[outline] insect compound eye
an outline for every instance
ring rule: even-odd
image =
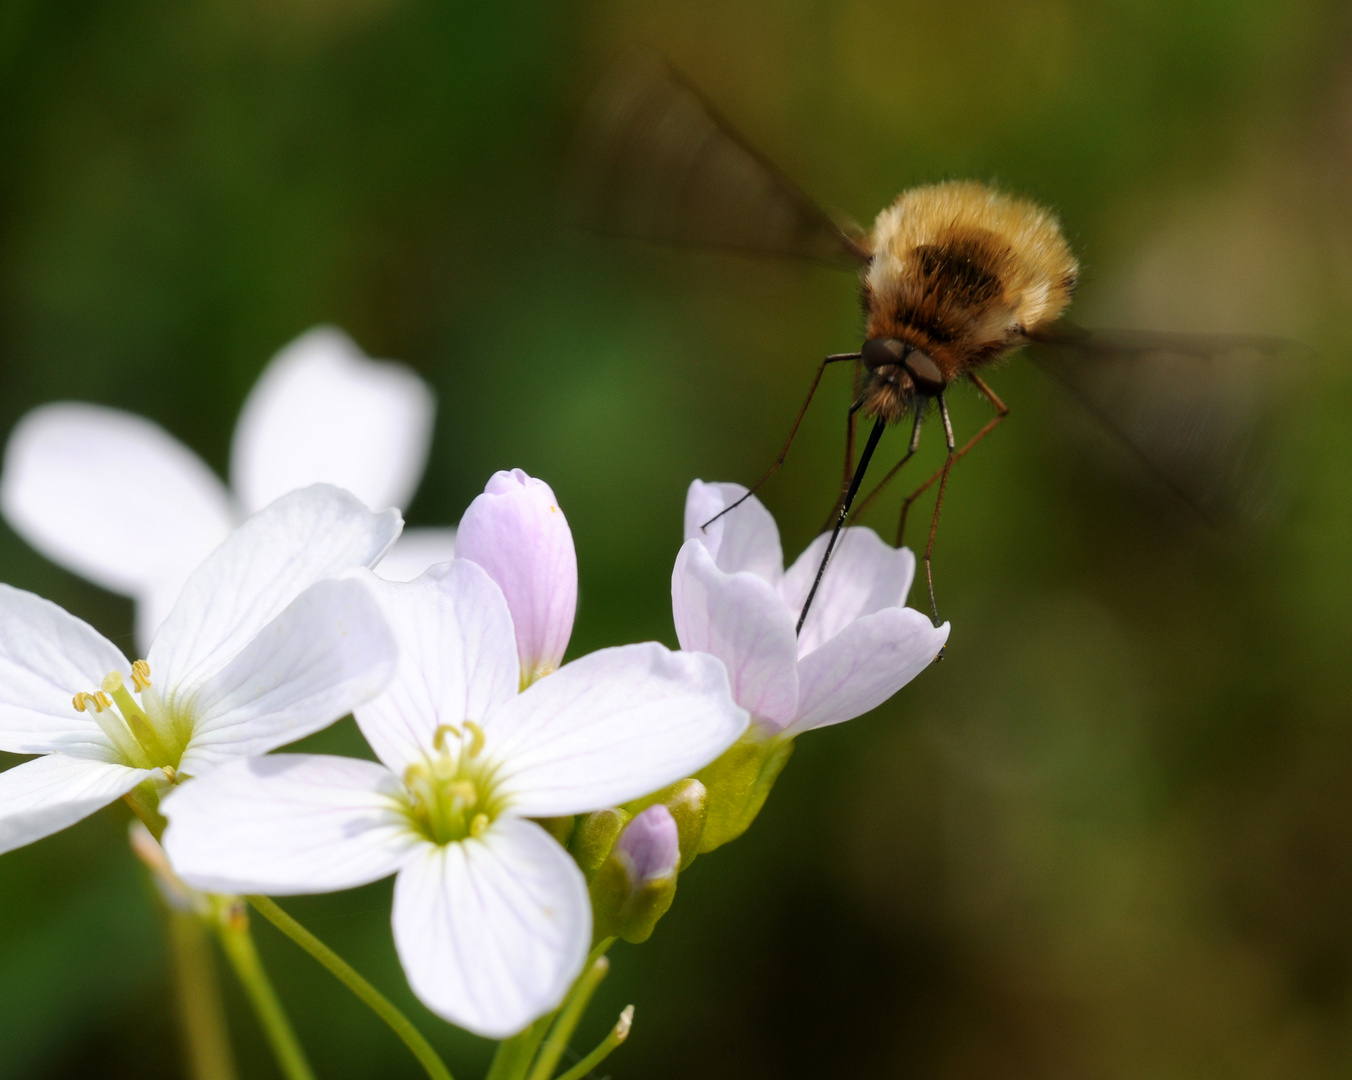
[[[942,392],[946,386],[946,380],[941,370],[929,356],[917,350],[910,350],[902,362],[914,382],[919,393],[929,396],[934,396]]]
[[[871,371],[883,366],[895,366],[901,364],[912,348],[898,339],[886,338],[866,339],[861,350],[861,359],[866,368]]]

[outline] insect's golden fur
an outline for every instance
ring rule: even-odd
[[[1079,269],[1054,215],[1042,207],[975,181],[950,181],[907,190],[877,216],[869,243],[872,258],[862,275],[862,296],[867,322],[867,337],[899,339],[934,360],[948,383],[996,359],[1057,318],[1070,302]],[[914,386],[902,368],[870,372],[865,408],[868,413],[894,422],[904,414],[914,397]]]

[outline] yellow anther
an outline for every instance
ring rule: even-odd
[[[485,741],[485,734],[480,726],[472,720],[464,720],[464,728],[470,732],[471,738],[468,754],[471,758],[476,757],[483,748]]]
[[[446,752],[446,740],[448,735],[452,735],[459,741],[462,737],[461,731],[453,725],[449,724],[441,724],[436,729],[433,740],[434,747],[437,751],[442,753]]]
[[[487,815],[483,813],[480,813],[475,815],[470,825],[469,835],[474,838],[481,836],[489,827],[490,821]]]
[[[132,666],[132,680],[135,691],[139,693],[151,685],[150,678],[150,671],[148,663],[142,659],[137,659]]]
[[[171,766],[162,766],[162,771],[170,783],[177,784],[179,779],[176,769]]]
[[[94,693],[82,692],[75,695],[72,702],[76,712],[84,712],[90,709],[97,713],[111,708],[111,702],[105,693],[99,691]]]
[[[446,785],[446,790],[453,798],[461,800],[468,806],[474,805],[477,801],[478,792],[474,783],[469,780],[455,780]]]
[[[104,677],[102,681],[102,689],[111,695],[124,686],[124,679],[120,672],[114,670]]]

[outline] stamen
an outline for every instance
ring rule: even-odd
[[[134,738],[154,761],[164,761],[173,759],[150,721],[148,716],[126,688],[122,674],[114,669],[103,679],[103,689],[109,693],[120,709],[124,722]]]
[[[477,813],[470,824],[469,835],[473,838],[478,838],[489,828],[490,820],[486,813]]]
[[[461,740],[463,736],[460,730],[453,725],[449,724],[441,724],[437,728],[434,734],[433,743],[436,750],[441,753],[446,753],[446,740],[448,735],[453,735],[457,740]]]
[[[75,695],[72,702],[75,711],[82,713],[89,709],[96,713],[100,713],[110,708],[112,703],[106,694],[101,691],[92,693],[82,692]]]
[[[464,723],[465,729],[471,733],[471,741],[468,751],[468,756],[472,758],[477,756],[483,748],[485,741],[485,734],[481,727],[476,722],[466,719]]]
[[[170,783],[177,784],[179,779],[177,771],[173,766],[161,766],[162,771]]]
[[[132,677],[133,687],[136,692],[141,693],[151,685],[150,676],[150,669],[148,663],[142,659],[137,659],[132,666]]]

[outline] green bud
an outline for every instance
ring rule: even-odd
[[[707,817],[708,794],[704,786],[698,779],[687,778],[642,799],[626,804],[625,808],[635,815],[653,805],[665,805],[675,821],[678,831],[681,860],[679,869],[683,870],[689,866],[699,852]]]
[[[609,808],[584,815],[578,818],[568,844],[568,849],[590,883],[610,855],[613,847],[632,815],[622,808]]]
[[[590,885],[596,938],[619,936],[632,943],[645,942],[674,899],[680,855],[677,825],[671,812],[662,804],[655,804],[635,817],[626,828]]]
[[[696,775],[707,790],[707,817],[698,852],[707,853],[740,836],[755,819],[793,751],[794,741],[777,737],[754,724],[729,750]]]

